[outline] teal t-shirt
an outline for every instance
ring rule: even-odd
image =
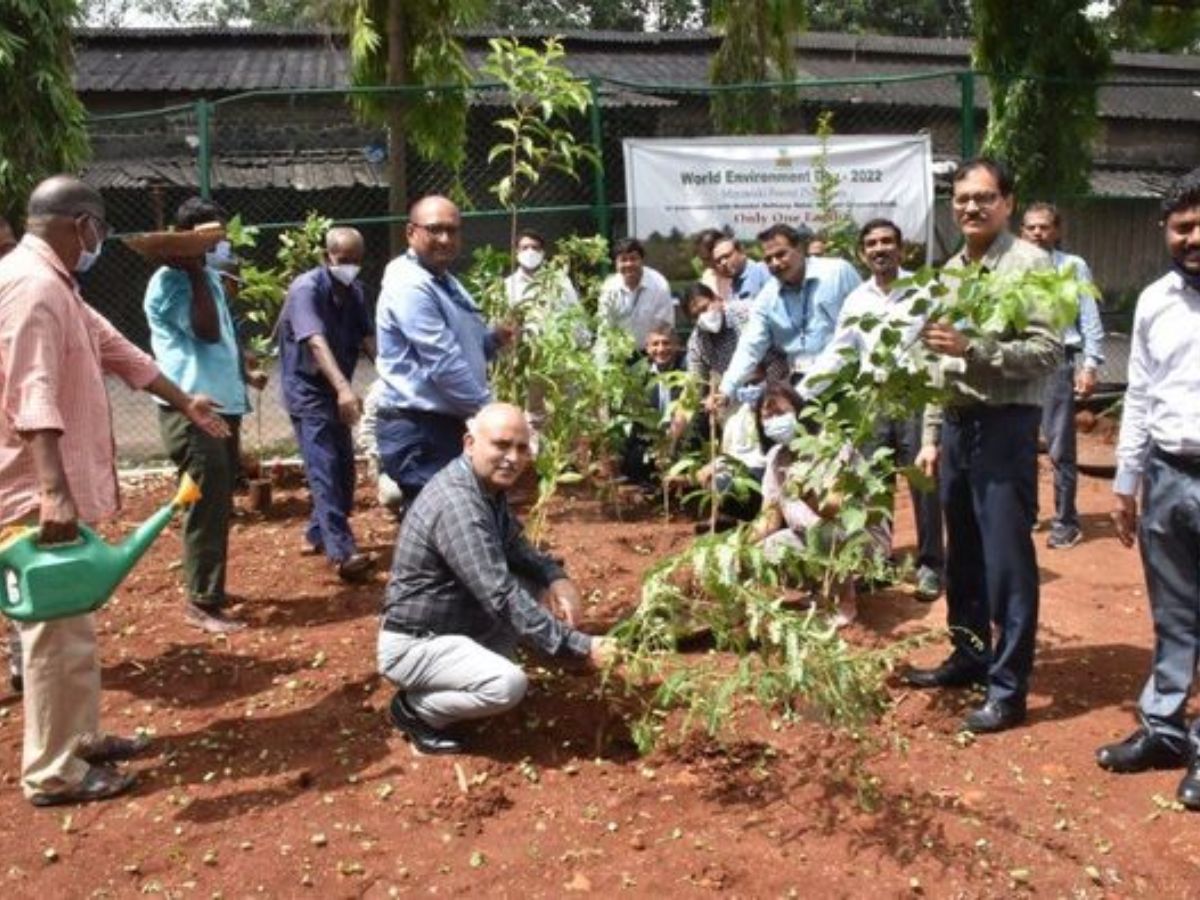
[[[244,382],[235,326],[217,273],[206,267],[204,272],[217,307],[220,326],[220,339],[212,344],[195,337],[191,324],[192,292],[187,273],[177,269],[162,266],[153,274],[145,292],[144,309],[150,326],[152,351],[163,374],[187,393],[203,393],[219,403],[221,414],[239,416],[246,414],[250,408]]]

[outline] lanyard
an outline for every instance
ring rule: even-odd
[[[810,317],[810,304],[812,289],[814,285],[813,281],[806,279],[801,290],[800,302],[801,306],[801,321],[797,323],[792,310],[792,305],[790,301],[791,292],[784,294],[785,288],[781,285],[781,298],[784,302],[784,309],[787,315],[791,328],[799,330],[802,346],[807,349],[808,328]]]

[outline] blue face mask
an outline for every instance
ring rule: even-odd
[[[797,425],[797,420],[794,413],[787,413],[763,419],[763,431],[766,437],[775,444],[789,444],[795,436]]]
[[[744,385],[735,391],[735,397],[738,402],[756,408],[761,401],[766,387],[761,383]]]

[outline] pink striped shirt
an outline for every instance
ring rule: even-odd
[[[115,374],[136,390],[146,387],[160,372],[153,359],[125,338],[108,321],[84,302],[73,278],[48,244],[27,233],[16,248],[0,261],[0,524],[36,516],[40,506],[39,487],[30,450],[20,436],[21,432],[52,430],[61,432],[59,447],[67,480],[81,520],[95,522],[112,516],[119,506],[111,412],[102,374]]]

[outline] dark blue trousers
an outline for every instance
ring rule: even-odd
[[[1039,598],[1039,577],[1031,530],[1035,515],[1037,438],[1041,412],[1038,406],[974,406],[959,410],[948,409],[942,433],[940,464],[940,495],[944,510],[947,540],[946,562],[948,618],[956,655],[988,671],[988,699],[1024,704],[1034,658]]]
[[[376,435],[381,468],[400,488],[410,504],[434,475],[463,452],[463,440],[466,430],[465,420],[456,417],[437,413],[394,409],[379,409],[377,415]]]
[[[355,465],[353,441],[350,429],[336,418],[292,416],[292,421],[305,467],[312,503],[312,510],[305,537],[315,547],[323,547],[326,556],[333,562],[341,562],[358,552],[348,519],[353,507],[355,480]]]

